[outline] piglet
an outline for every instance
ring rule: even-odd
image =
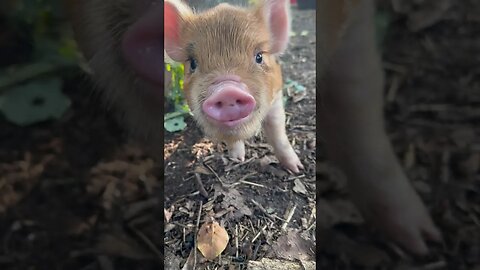
[[[196,121],[208,137],[226,143],[231,157],[242,161],[246,158],[244,140],[251,137],[262,127],[268,141],[272,146],[278,159],[285,168],[296,173],[304,168],[288,139],[285,128],[285,114],[282,98],[282,74],[278,56],[286,50],[289,38],[290,21],[288,0],[261,0],[254,8],[241,8],[224,3],[203,12],[195,13],[185,2],[170,0],[164,2],[164,33],[165,37],[164,48],[170,58],[185,65],[185,97]]]

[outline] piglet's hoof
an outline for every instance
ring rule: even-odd
[[[278,157],[279,160],[282,165],[290,172],[296,173],[296,174],[300,173],[301,170],[304,170],[304,167],[300,160],[296,154],[293,149],[284,155]]]
[[[239,141],[229,145],[229,156],[232,160],[241,162],[245,161],[245,146],[243,142],[244,141]]]

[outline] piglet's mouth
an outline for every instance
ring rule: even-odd
[[[248,116],[240,119],[234,120],[228,120],[222,121],[216,120],[210,117],[208,117],[212,122],[216,123],[220,126],[231,128],[234,128],[239,126],[244,123],[248,122],[250,115]]]
[[[202,110],[209,120],[215,124],[226,127],[233,128],[238,126],[243,123],[247,122],[251,117],[256,105],[256,102],[254,98],[247,90],[247,86],[234,78],[230,76],[225,78],[222,80],[216,80],[208,89],[209,95],[202,105]]]

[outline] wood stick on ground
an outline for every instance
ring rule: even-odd
[[[195,178],[200,194],[206,198],[208,198],[208,193],[205,189],[201,180],[201,178],[199,174],[197,173],[195,173]]]
[[[203,205],[203,201],[200,201],[200,203],[197,220],[196,225],[195,233],[194,238],[194,260],[193,269],[197,268],[196,267],[197,259],[197,235],[199,230],[201,215]]]
[[[239,254],[239,250],[238,235],[238,224],[236,224],[235,227],[235,238],[236,254],[236,258],[238,258]]]
[[[257,202],[255,200],[251,199],[252,203],[256,206],[257,206],[260,211],[264,213],[264,214],[272,219],[277,219],[283,221],[285,221],[286,220],[279,217],[276,215],[269,214],[263,206]]]
[[[254,237],[251,242],[254,243],[252,242],[256,242],[255,241],[267,227],[267,225],[264,225],[261,230],[258,231],[258,232]]]
[[[286,228],[288,224],[292,218],[297,206],[296,203],[289,211],[287,215],[286,214],[286,219],[281,228],[282,230],[286,230]]]
[[[204,164],[215,176],[217,179],[222,185],[222,186],[226,186],[225,185],[221,179],[218,175],[213,169],[212,167],[207,164]]]

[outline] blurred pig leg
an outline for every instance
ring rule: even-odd
[[[269,111],[263,126],[266,138],[269,144],[273,146],[274,150],[276,156],[284,167],[295,173],[299,173],[300,169],[304,169],[304,168],[297,155],[293,149],[290,143],[286,134],[285,123],[286,118],[284,109],[283,104],[283,100],[280,92],[279,96],[277,97]]]
[[[227,147],[228,147],[229,156],[233,159],[238,159],[236,160],[244,161],[245,159],[245,147],[244,142],[240,140],[232,143],[228,143]]]
[[[321,86],[320,130],[327,143],[327,148],[331,159],[341,167],[348,177],[351,194],[366,218],[408,251],[418,254],[424,254],[428,251],[425,240],[440,240],[440,234],[434,225],[425,207],[406,177],[396,157],[391,144],[385,132],[382,114],[383,99],[382,95],[383,79],[380,57],[375,47],[373,13],[373,1],[364,0],[352,14],[351,23],[337,49],[333,54]]]

